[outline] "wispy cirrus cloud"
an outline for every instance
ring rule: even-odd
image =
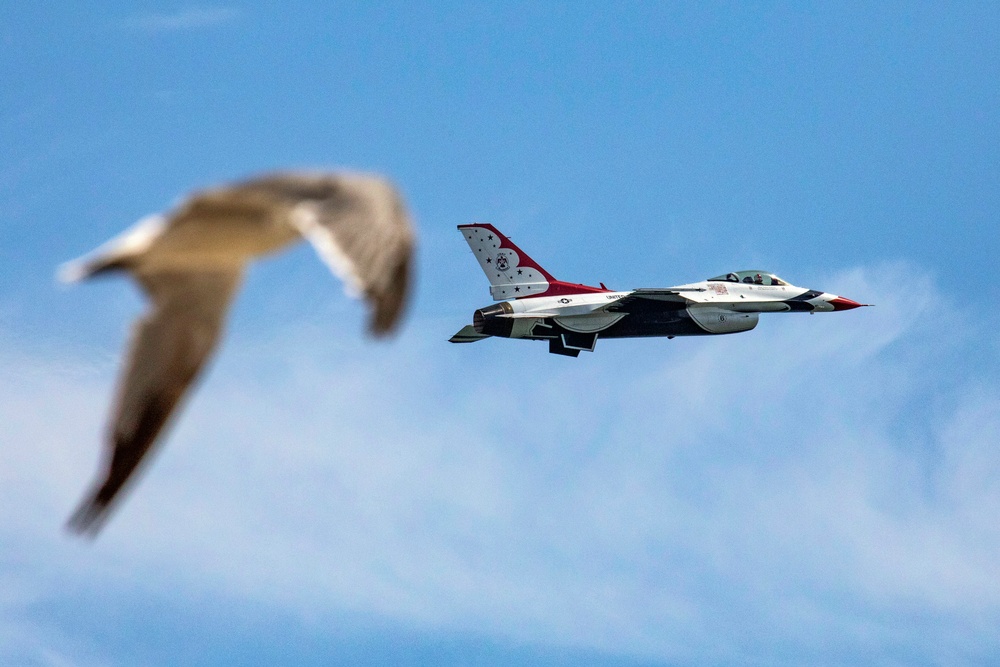
[[[125,27],[153,32],[171,32],[195,30],[218,26],[233,22],[239,17],[240,13],[237,9],[222,7],[194,7],[176,11],[172,13],[161,12],[151,13],[135,16],[125,21]]]

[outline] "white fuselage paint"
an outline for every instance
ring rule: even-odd
[[[752,329],[756,325],[759,313],[791,311],[785,301],[806,294],[807,289],[790,285],[775,286],[715,281],[703,281],[664,289],[677,291],[686,302],[684,308],[693,321],[708,334],[730,333]],[[511,317],[515,319],[511,338],[529,337],[535,324],[544,318],[551,318],[567,330],[585,333],[601,332],[629,315],[623,312],[607,312],[604,308],[616,301],[632,295],[635,291],[622,291],[514,299],[507,301],[511,308]],[[836,295],[822,293],[806,301],[814,312],[833,311],[833,307],[828,300]],[[663,301],[674,300],[678,297],[664,297]]]

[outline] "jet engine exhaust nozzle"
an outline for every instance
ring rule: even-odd
[[[478,334],[503,337],[510,337],[513,329],[513,320],[501,316],[513,312],[511,307],[507,302],[475,310],[473,317],[473,327]]]

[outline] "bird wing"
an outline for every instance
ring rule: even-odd
[[[307,239],[330,269],[344,281],[349,295],[366,297],[372,311],[369,331],[379,336],[395,328],[404,307],[409,287],[414,235],[402,198],[393,185],[381,177],[347,172],[283,172],[253,178],[231,185],[195,193],[174,217],[171,227],[178,228],[189,222],[201,226],[211,219],[237,216],[272,221],[293,236],[298,235]],[[276,236],[274,250],[284,244],[279,230],[271,230]]]
[[[112,502],[146,456],[158,435],[214,350],[219,339],[228,306],[241,280],[242,269],[232,268],[213,271],[163,272],[136,276],[151,299],[151,308],[134,326],[131,348],[120,379],[115,408],[106,441],[104,472],[67,523],[70,529],[94,536],[107,517]]]
[[[299,196],[298,203],[290,210],[289,221],[314,247],[333,272],[344,280],[350,293],[363,294],[372,309],[369,331],[376,335],[386,334],[396,326],[404,306],[409,287],[414,238],[413,230],[402,199],[394,187],[385,180],[371,176],[343,174],[323,176],[274,177],[269,184],[285,185],[288,193]]]

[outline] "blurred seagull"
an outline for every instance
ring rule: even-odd
[[[303,237],[312,243],[319,255],[344,282],[349,293],[363,295],[371,307],[370,333],[381,337],[397,325],[407,296],[414,236],[402,198],[391,184],[376,176],[347,173],[288,173],[263,176],[242,182],[194,193],[169,214],[149,216],[90,255],[63,266],[59,277],[70,283],[108,272],[127,271],[141,285],[151,301],[151,309],[135,323],[128,360],[124,363],[105,445],[105,469],[67,524],[72,531],[95,536],[107,518],[114,499],[135,471],[216,347],[229,305],[249,261],[281,249]]]

